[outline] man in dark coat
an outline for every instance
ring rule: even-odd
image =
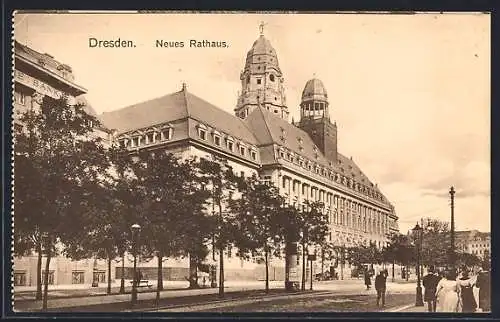
[[[441,279],[436,273],[435,275],[435,270],[434,266],[430,266],[428,270],[428,274],[422,278],[422,282],[424,289],[424,301],[426,301],[428,305],[428,312],[436,312],[436,294],[435,296],[437,285]]]
[[[489,312],[491,309],[491,295],[490,291],[491,283],[489,265],[486,263],[482,265],[482,271],[478,275],[476,285],[479,289],[479,306],[483,312]]]
[[[365,269],[364,275],[364,279],[367,291],[368,289],[369,291],[371,284],[371,274],[369,270],[367,269]]]
[[[375,288],[377,292],[377,307],[378,307],[380,303],[380,299],[382,299],[382,307],[386,306],[385,305],[385,301],[386,285],[387,274],[385,270],[381,270],[375,279]]]

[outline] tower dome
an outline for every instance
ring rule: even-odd
[[[266,65],[267,68],[274,68],[280,73],[281,73],[276,52],[269,40],[262,35],[260,35],[258,39],[253,42],[252,48],[248,51],[245,65],[245,69],[249,69],[255,66],[255,67]]]
[[[316,119],[318,118],[329,117],[328,106],[329,105],[327,92],[321,80],[314,78],[306,82],[306,84],[302,93],[301,101],[300,105],[301,109],[301,118],[311,118]]]
[[[253,43],[252,47],[247,53],[244,67],[240,74],[241,86],[242,90],[239,96],[235,110],[236,115],[242,118],[246,118],[251,112],[251,111],[259,106],[284,119],[288,120],[289,113],[286,104],[286,98],[283,85],[284,79],[278,63],[277,53],[269,41],[263,34],[263,25],[261,25],[261,34]]]
[[[316,78],[315,78],[308,80],[303,90],[302,95],[302,102],[311,101],[321,101],[326,102],[328,101],[328,97],[327,92],[324,86],[322,81]]]

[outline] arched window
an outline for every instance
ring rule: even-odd
[[[270,74],[270,81],[274,82],[275,78],[273,74]]]

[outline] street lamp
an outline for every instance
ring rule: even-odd
[[[416,265],[417,273],[417,278],[416,297],[416,301],[415,306],[422,306],[424,305],[422,295],[422,290],[420,276],[420,255],[421,237],[422,229],[417,222],[416,226],[412,229],[415,232],[417,239],[415,244],[417,252],[417,267]]]
[[[140,231],[141,227],[137,224],[133,224],[131,227],[133,242],[133,248],[134,264],[133,273],[132,292],[131,305],[133,306],[137,301],[137,251],[138,235]]]

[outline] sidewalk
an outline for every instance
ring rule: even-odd
[[[49,299],[48,304],[48,309],[72,308],[111,304],[129,303],[131,298],[130,292],[127,294],[96,295],[93,296],[67,297]],[[160,292],[160,299],[182,298],[205,295],[213,295],[218,293],[218,288],[212,288],[190,289],[184,288],[182,289],[167,289]],[[244,283],[247,285],[242,285],[242,283],[230,283],[226,282],[225,292],[230,293],[251,291],[264,289],[264,283],[259,281],[258,283]],[[14,307],[15,311],[36,311],[41,309],[42,305],[42,301],[28,300],[15,300]],[[138,301],[154,301],[156,298],[156,290],[154,289],[138,293]],[[277,290],[285,290],[283,281],[269,282],[270,289]]]

